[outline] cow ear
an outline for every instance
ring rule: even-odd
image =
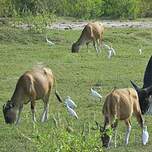
[[[10,103],[11,101],[12,100],[8,100],[7,103]]]
[[[137,92],[140,92],[141,90],[141,88],[134,83],[134,82],[130,80],[131,83],[134,88]]]
[[[3,106],[3,111],[5,109],[6,105],[5,103]]]
[[[144,89],[145,93],[146,91],[147,96],[152,95],[152,85]]]
[[[103,132],[104,131],[104,127],[102,127],[96,120],[95,122],[98,130],[99,128],[100,132]]]

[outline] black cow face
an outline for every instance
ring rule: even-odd
[[[148,111],[150,104],[149,98],[152,92],[152,86],[145,88],[142,89],[137,86],[136,84],[131,81],[131,83],[137,92],[138,93],[139,101],[140,106],[142,114],[144,114]]]
[[[11,124],[15,122],[16,118],[16,113],[13,109],[13,107],[14,107],[10,101],[8,101],[6,105],[4,103],[3,108],[3,112],[5,120],[5,122]]]
[[[141,91],[137,91],[139,99],[139,102],[142,114],[144,114],[148,111],[150,103],[149,102],[149,96],[146,92],[145,90],[141,89]]]
[[[76,43],[73,43],[72,48],[72,53],[78,53],[80,48]]]
[[[108,128],[106,129],[100,129],[101,138],[102,144],[103,147],[108,148],[110,146],[112,135],[112,128]]]

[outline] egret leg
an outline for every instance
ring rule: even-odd
[[[32,118],[33,122],[36,122],[35,109],[35,101],[31,101],[31,106]]]

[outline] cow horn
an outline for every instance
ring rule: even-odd
[[[134,82],[130,80],[131,83],[134,88],[137,92],[141,91],[140,87],[135,84]]]
[[[3,107],[3,111],[5,109],[6,105],[4,103]]]
[[[152,85],[146,88],[144,88],[144,89],[149,96],[151,92],[152,94]]]
[[[99,127],[101,133],[102,131],[103,133],[104,127],[102,127],[96,120],[95,122],[98,130]]]

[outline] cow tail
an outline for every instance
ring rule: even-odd
[[[61,96],[57,90],[57,84],[56,79],[53,75],[54,80],[55,90],[55,94],[58,100],[58,101],[62,103],[63,101],[62,97]]]

